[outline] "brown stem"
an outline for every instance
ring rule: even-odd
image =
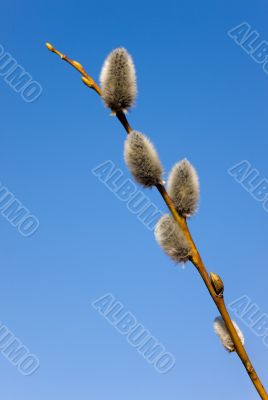
[[[260,396],[264,400],[268,400],[268,395],[251,363],[246,351],[236,331],[226,307],[223,296],[217,295],[211,281],[208,273],[189,230],[186,219],[179,214],[176,209],[173,202],[169,196],[165,188],[162,184],[158,184],[156,187],[161,195],[166,204],[178,225],[180,226],[191,245],[191,255],[190,260],[196,268],[201,276],[209,292],[223,319],[234,344],[236,352],[240,358],[251,380]],[[101,89],[93,79],[89,76],[80,63],[77,62],[70,59],[54,48],[51,44],[47,43],[46,45],[48,49],[56,54],[71,65],[82,74],[82,79],[85,84],[101,96]],[[132,129],[124,113],[122,112],[117,112],[116,116],[128,134],[133,130]]]
[[[266,391],[263,386],[260,379],[255,371],[247,353],[239,337],[228,312],[225,303],[223,296],[218,296],[215,291],[207,271],[188,228],[188,226],[185,219],[177,213],[173,203],[165,189],[162,185],[157,185],[157,188],[166,203],[174,218],[178,223],[191,244],[192,252],[191,261],[195,266],[202,278],[209,292],[221,315],[234,344],[236,352],[240,358],[254,386],[262,399],[267,400],[268,396]]]
[[[129,123],[124,112],[122,111],[120,111],[116,113],[116,115],[118,119],[121,123],[125,129],[128,135],[132,130],[133,130],[129,124]]]

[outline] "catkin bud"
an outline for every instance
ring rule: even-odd
[[[133,130],[127,137],[125,142],[124,155],[125,161],[129,168],[136,181],[142,185],[146,187],[151,187],[162,182],[163,169],[159,159],[156,151],[153,145],[147,137],[140,133]]]
[[[217,295],[222,297],[223,295],[224,289],[224,285],[222,280],[219,275],[216,274],[212,272],[211,271],[210,276],[211,283]]]
[[[74,60],[73,63],[73,65],[79,69],[83,69],[83,66],[81,65],[82,64]]]
[[[217,317],[214,321],[214,328],[215,332],[219,337],[224,347],[230,352],[231,352],[235,351],[235,347],[232,339],[227,329],[224,321],[221,317]],[[244,336],[242,332],[238,326],[233,320],[232,322],[242,343],[244,346]]]
[[[136,84],[136,79],[135,68],[131,57],[124,48],[118,48],[111,52],[104,63],[100,76],[100,79],[102,91],[102,97],[106,106],[114,112],[122,111],[126,111],[131,107],[132,107],[135,101],[137,91]]]
[[[174,165],[169,176],[168,181],[167,190],[177,210],[182,216],[187,217],[193,215],[196,211],[199,198],[199,183],[197,174],[193,166],[185,159],[181,161]]]
[[[170,215],[166,214],[161,217],[156,226],[155,231],[155,236],[157,241],[160,246],[169,257],[177,263],[181,262],[185,263],[189,258],[191,254],[191,247],[182,230]]]

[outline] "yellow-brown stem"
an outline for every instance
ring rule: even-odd
[[[178,225],[180,226],[191,245],[191,255],[190,260],[198,271],[206,286],[224,321],[234,344],[236,352],[240,358],[248,374],[261,398],[264,400],[268,400],[268,395],[251,363],[246,351],[236,331],[226,307],[223,296],[218,296],[215,291],[207,271],[195,244],[190,232],[185,218],[178,213],[173,202],[162,184],[155,185],[158,190]],[[45,44],[49,50],[56,54],[62,59],[71,65],[82,74],[82,79],[85,84],[101,96],[101,90],[97,83],[89,76],[80,63],[73,61],[53,47],[50,43]],[[132,129],[124,113],[122,112],[117,112],[116,115],[118,119],[123,126],[127,133],[131,133]]]
[[[236,331],[226,307],[223,296],[218,296],[216,293],[204,264],[189,230],[186,220],[176,211],[175,207],[164,186],[162,185],[156,185],[157,188],[164,200],[173,216],[183,231],[186,237],[191,244],[192,251],[190,260],[195,266],[202,278],[210,294],[222,317],[235,346],[236,352],[240,358],[251,380],[260,396],[264,400],[268,400],[268,395],[251,363],[248,355]]]
[[[101,96],[101,92],[100,88],[96,82],[89,76],[80,63],[74,60],[72,60],[68,57],[59,51],[55,48],[50,43],[46,43],[46,45],[47,49],[56,54],[63,60],[70,64],[71,65],[78,71],[82,74],[83,78],[82,79],[85,84],[89,87],[96,91]]]

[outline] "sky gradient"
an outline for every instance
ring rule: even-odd
[[[6,400],[87,400],[207,399],[230,400],[258,400],[257,395],[238,358],[223,349],[213,331],[213,321],[218,313],[197,273],[190,263],[183,269],[173,264],[156,244],[153,233],[128,209],[126,201],[122,201],[93,174],[92,170],[109,159],[124,179],[132,179],[123,161],[124,131],[116,119],[111,117],[96,94],[83,85],[77,72],[45,48],[47,41],[82,64],[97,81],[104,58],[114,48],[122,46],[128,49],[135,62],[139,92],[135,108],[128,114],[132,126],[150,137],[157,149],[167,175],[174,163],[185,157],[196,167],[200,178],[201,198],[198,214],[190,220],[190,227],[208,270],[220,274],[225,282],[226,304],[247,295],[259,308],[261,314],[268,313],[267,290],[267,259],[268,215],[261,200],[253,197],[227,170],[244,160],[258,173],[257,180],[268,179],[267,152],[267,133],[268,73],[226,33],[244,21],[258,33],[260,40],[268,41],[268,1],[182,1],[148,2],[72,1],[20,2],[16,0],[2,5],[1,46],[42,88],[42,94],[34,102],[27,102],[0,75],[1,134],[0,181],[39,222],[39,227],[33,235],[25,237],[0,213],[1,246],[0,321],[40,360],[40,367],[33,375],[24,376],[0,353],[0,371],[2,378],[2,398]],[[159,374],[90,303],[109,292],[177,359],[174,367],[168,374]],[[245,335],[248,352],[266,387],[268,387],[268,347],[264,345],[262,337],[232,313]],[[164,213],[166,208],[157,191],[138,188]]]

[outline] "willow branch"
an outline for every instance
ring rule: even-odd
[[[48,50],[54,53],[59,56],[62,60],[68,63],[73,67],[79,72],[80,72],[82,76],[81,78],[84,84],[95,91],[100,97],[101,95],[101,90],[99,86],[94,79],[90,76],[88,74],[80,63],[74,60],[72,60],[68,57],[59,51],[52,45],[50,43],[46,43],[46,46]],[[117,111],[116,116],[121,123],[125,129],[127,133],[130,133],[132,130],[131,126],[130,126],[124,113],[122,112],[118,112]]]
[[[89,87],[94,90],[101,96],[101,90],[97,83],[89,76],[80,63],[74,60],[72,60],[62,53],[55,48],[49,43],[46,43],[46,47],[52,52],[59,56],[62,60],[68,63],[72,66],[79,72],[82,74],[82,79],[85,84]]]
[[[158,184],[156,187],[170,211],[173,217],[183,231],[191,246],[191,255],[190,260],[198,271],[200,275],[223,319],[234,344],[236,352],[241,360],[252,382],[260,396],[264,400],[268,400],[268,395],[262,384],[260,379],[257,374],[241,341],[233,324],[224,301],[223,295],[218,295],[215,291],[206,268],[198,251],[190,232],[185,218],[178,213],[171,198],[162,184]],[[89,76],[80,63],[70,59],[57,50],[51,44],[46,43],[47,48],[52,52],[56,54],[63,60],[67,62],[82,74],[82,80],[88,87],[92,89],[100,96],[102,96],[101,89],[91,76]],[[117,112],[116,116],[128,134],[132,131],[132,129],[124,113],[122,112]]]

